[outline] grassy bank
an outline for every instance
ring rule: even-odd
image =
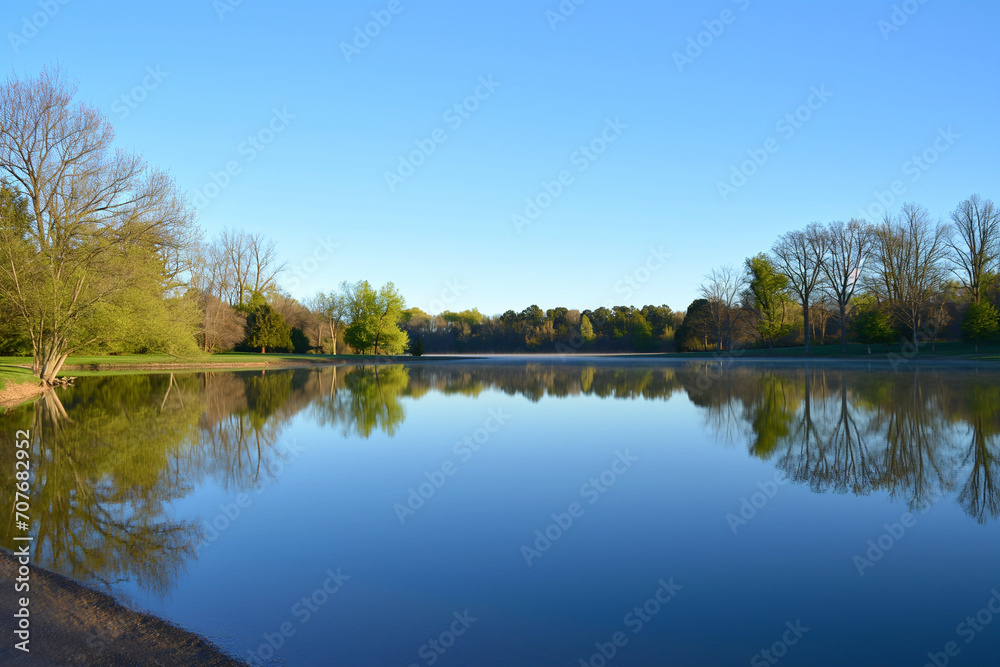
[[[99,371],[103,370],[173,368],[181,367],[196,368],[218,366],[222,367],[288,365],[377,360],[381,361],[412,360],[410,356],[401,357],[364,355],[317,355],[269,353],[264,355],[255,353],[222,353],[192,357],[178,357],[162,354],[134,355],[113,355],[69,356],[60,375],[70,374],[74,371]],[[8,372],[13,375],[31,368],[32,359],[28,357],[0,357],[0,374]]]
[[[14,385],[26,382],[37,382],[30,370],[9,365],[5,365],[6,362],[0,361],[0,391],[6,389],[8,385]]]

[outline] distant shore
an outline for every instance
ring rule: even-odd
[[[729,363],[739,361],[847,365],[853,366],[872,364],[896,368],[911,364],[965,366],[975,364],[995,365],[1000,357],[993,349],[978,355],[946,351],[936,354],[924,349],[919,355],[908,356],[897,345],[890,351],[875,352],[871,354],[852,352],[842,355],[831,346],[822,346],[806,357],[799,348],[779,348],[770,353],[760,349],[679,353],[596,353],[577,352],[566,354],[540,352],[424,355],[420,357],[407,356],[369,355],[220,354],[193,359],[182,359],[161,355],[137,355],[70,358],[59,375],[98,375],[134,372],[296,369],[330,366],[380,364],[416,364],[465,361],[523,362],[618,361],[662,361],[673,362],[714,360]],[[6,380],[0,391],[0,408],[10,408],[43,394],[47,389],[28,372],[32,366],[29,358],[0,358],[0,381]]]

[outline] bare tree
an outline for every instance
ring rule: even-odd
[[[317,293],[312,302],[312,308],[324,318],[329,327],[332,344],[332,354],[337,355],[337,338],[339,328],[348,315],[347,299],[344,293],[332,291],[328,293]],[[342,289],[347,290],[347,283],[342,283]]]
[[[180,267],[171,266],[170,257],[179,257],[192,238],[193,216],[172,180],[163,172],[149,167],[140,156],[113,148],[114,132],[108,118],[94,107],[73,101],[77,88],[66,81],[58,69],[45,69],[37,78],[22,80],[12,76],[0,89],[0,169],[27,199],[32,220],[27,230],[17,234],[0,224],[0,295],[12,303],[30,339],[34,358],[34,370],[44,382],[52,383],[70,352],[95,340],[89,327],[101,307],[116,306],[126,311],[138,284],[151,285],[152,266],[159,265],[161,289],[166,287],[161,276],[180,273]]]
[[[828,253],[821,266],[824,274],[824,288],[836,303],[837,308],[842,354],[847,352],[847,325],[851,301],[873,250],[874,242],[874,230],[866,221],[859,219],[851,219],[847,224],[837,221],[830,223],[824,231],[827,238]]]
[[[746,286],[746,277],[744,272],[730,265],[714,269],[706,276],[705,281],[700,288],[700,295],[708,301],[712,320],[717,332],[718,342],[718,350],[722,350],[724,338],[727,351],[732,351],[732,337],[733,329],[739,319],[741,311],[740,305],[742,293]]]
[[[945,283],[945,271],[943,263],[948,251],[948,227],[931,223],[926,209],[908,202],[897,217],[887,214],[875,231],[874,253],[875,273],[869,284],[878,299],[888,305],[899,323],[912,331],[913,346],[918,346],[918,333],[935,297]]]
[[[780,237],[772,249],[777,269],[789,279],[789,286],[799,298],[803,313],[804,321],[805,354],[809,355],[810,343],[810,300],[814,291],[821,286],[824,277],[823,266],[829,251],[828,247],[829,239],[818,223],[811,223],[806,229],[789,232]]]
[[[284,263],[279,263],[275,243],[259,233],[251,234],[243,230],[225,230],[205,252],[204,282],[206,291],[235,306],[246,305],[254,292],[263,293],[277,289],[276,278],[284,268]]]
[[[954,272],[968,293],[972,303],[979,303],[982,291],[1000,254],[1000,211],[991,200],[984,200],[977,194],[973,194],[970,198],[960,203],[951,215],[955,235],[948,241],[951,252],[950,259],[954,265]]]
[[[245,336],[246,316],[212,294],[203,293],[201,302],[202,314],[202,328],[201,335],[203,351],[208,352],[233,349]]]
[[[325,323],[325,318],[315,312],[309,307],[300,302],[287,293],[279,290],[270,300],[270,304],[278,314],[282,316],[291,328],[300,330],[304,335],[310,339],[310,346],[321,347],[321,328]],[[310,336],[311,332],[316,336]]]

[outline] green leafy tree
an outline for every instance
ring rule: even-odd
[[[685,352],[701,350],[708,347],[708,335],[712,328],[712,311],[710,302],[706,299],[697,299],[690,304],[682,321],[676,330],[674,337],[676,347],[679,352]]]
[[[871,354],[871,344],[883,343],[887,345],[892,343],[896,336],[892,317],[883,307],[870,297],[857,299],[857,304],[855,308],[854,328],[858,341],[866,345],[868,354]]]
[[[595,338],[594,330],[590,320],[586,314],[581,315],[580,328],[580,334],[585,343],[591,343]]]
[[[249,301],[246,328],[246,346],[253,348],[259,348],[262,354],[266,353],[267,348],[288,350],[293,349],[291,329],[283,317],[267,304],[261,294],[256,291]]]
[[[393,284],[389,282],[376,291],[367,281],[361,281],[352,285],[347,283],[342,284],[350,323],[345,331],[345,340],[353,348],[362,352],[373,350],[376,355],[381,351],[391,355],[400,354],[408,347],[408,336],[399,326],[405,306],[405,301]]]
[[[28,199],[4,182],[0,181],[0,239],[9,238],[23,240],[28,236],[32,218],[28,208]],[[3,297],[14,286],[0,284],[0,355],[20,356],[31,351],[31,343],[14,303]],[[0,270],[0,281],[4,280],[5,272]]]
[[[0,173],[26,197],[32,222],[26,229],[0,224],[0,297],[12,305],[32,345],[34,372],[45,382],[52,383],[70,353],[96,342],[89,333],[102,308],[114,307],[127,313],[139,289],[145,289],[149,266],[158,267],[161,295],[178,287],[178,278],[188,267],[177,259],[186,257],[197,235],[191,210],[168,174],[150,167],[141,157],[114,147],[114,130],[108,118],[97,108],[73,100],[77,89],[57,70],[46,69],[36,78],[23,80],[13,77],[0,86]]]
[[[971,302],[966,313],[962,326],[962,334],[965,341],[974,344],[977,354],[979,345],[995,340],[1000,330],[1000,315],[995,307],[987,301]]]
[[[773,263],[765,254],[761,253],[745,260],[749,283],[748,292],[752,307],[757,317],[756,329],[760,339],[767,343],[769,350],[773,348],[774,341],[790,332],[786,311],[790,299],[787,292],[789,282],[786,276],[777,271]]]

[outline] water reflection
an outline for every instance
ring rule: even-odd
[[[32,428],[34,479],[31,490],[36,562],[76,578],[111,584],[132,578],[146,591],[165,594],[194,554],[200,535],[196,522],[174,518],[166,507],[207,480],[233,492],[266,487],[281,456],[283,432],[298,414],[350,437],[367,438],[378,432],[395,435],[405,420],[408,403],[430,394],[474,396],[492,390],[533,400],[579,396],[664,401],[676,396],[696,405],[713,437],[772,463],[789,478],[818,492],[865,494],[884,492],[913,509],[922,509],[943,496],[952,496],[975,522],[986,523],[1000,516],[997,460],[1000,449],[1000,391],[997,374],[930,370],[896,373],[825,367],[734,365],[728,369],[708,362],[671,366],[651,365],[513,363],[386,365],[243,373],[198,373],[81,378],[75,388],[0,415],[0,434]],[[13,545],[14,524],[11,517],[2,528],[3,545]],[[12,441],[4,436],[0,456],[13,461]],[[11,489],[13,471],[5,465],[0,483]]]

